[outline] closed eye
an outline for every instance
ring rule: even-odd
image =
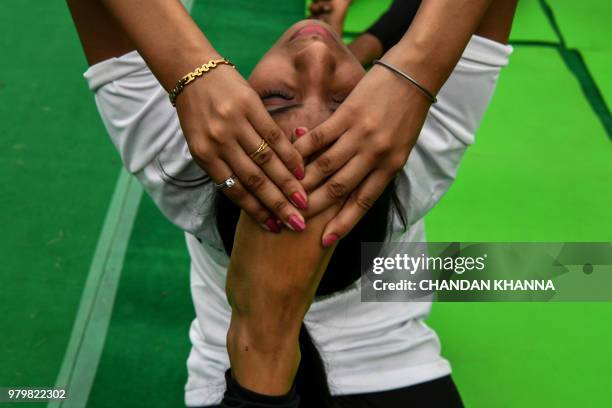
[[[262,101],[266,101],[276,99],[276,98],[289,101],[294,99],[293,95],[287,92],[279,90],[266,90],[262,92],[260,96]]]
[[[288,105],[275,107],[267,107],[268,113],[271,115],[279,115],[284,113],[288,113],[295,109],[297,109],[303,107],[303,105],[301,104],[292,104]]]

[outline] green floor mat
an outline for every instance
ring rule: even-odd
[[[349,10],[345,25],[345,31],[349,33],[361,33],[368,29],[389,7],[393,0],[354,0]]]
[[[547,0],[547,2],[553,10],[554,16],[568,48],[576,48],[582,51],[612,51],[612,24],[609,23],[612,19],[612,2],[607,0],[592,0],[579,2],[572,0]]]
[[[0,386],[50,386],[54,384],[68,341],[83,287],[120,166],[115,152],[103,129],[91,95],[82,76],[86,66],[65,2],[41,2],[37,0],[3,0],[0,16],[2,60],[0,68],[0,224],[4,232],[0,237]]]
[[[591,51],[581,52],[589,71],[594,79],[607,105],[608,109],[612,106],[612,50],[607,51]]]
[[[193,17],[212,43],[221,54],[232,60],[243,75],[248,76],[259,59],[290,25],[304,18],[304,1],[296,0],[285,1],[279,0],[268,1],[234,0],[196,0],[192,12]]]
[[[448,193],[426,219],[428,239],[432,241],[612,241],[612,213],[608,210],[612,197],[612,145],[582,94],[576,81],[566,68],[555,49],[517,47],[508,67],[502,74],[496,94],[477,136],[477,143],[469,149],[462,163],[457,180]],[[608,396],[603,384],[612,379],[608,368],[612,363],[610,355],[602,352],[612,341],[612,329],[604,324],[612,310],[612,304],[470,304],[449,303],[434,305],[429,323],[437,330],[441,338],[443,353],[453,364],[455,378],[467,407],[522,408],[592,406],[606,406]],[[538,104],[525,103],[537,94]]]
[[[461,166],[458,179],[444,199],[428,218],[428,226],[433,240],[497,240],[608,241],[612,239],[612,215],[609,204],[612,200],[612,144],[580,90],[578,83],[565,66],[556,50],[547,48],[517,47],[508,67],[502,74],[496,95],[478,133],[476,144],[468,150]],[[536,98],[537,104],[531,103]]]
[[[104,350],[87,406],[92,407],[117,407],[119,397],[123,407],[183,407],[184,394],[183,390],[187,376],[186,361],[190,348],[188,328],[195,315],[189,289],[189,259],[182,232],[165,220],[149,197],[143,197],[127,252]]]
[[[612,378],[609,368],[612,364],[612,358],[607,351],[612,340],[612,333],[609,323],[612,307],[611,303],[532,303],[528,304],[512,303],[446,303],[434,304],[431,316],[428,323],[434,327],[441,339],[443,355],[450,360],[453,370],[453,376],[466,406],[470,408],[544,408],[603,407],[609,405],[609,384]]]
[[[559,39],[552,28],[540,4],[539,0],[519,0],[510,37],[510,41],[537,41],[558,43]]]

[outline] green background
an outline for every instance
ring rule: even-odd
[[[3,0],[0,15],[0,188],[0,294],[0,386],[53,386],[64,355],[88,270],[120,168],[119,160],[99,120],[93,100],[81,75],[87,67],[64,0]],[[512,36],[515,51],[477,136],[477,142],[467,153],[454,186],[426,219],[428,239],[438,241],[612,241],[612,146],[608,105],[612,96],[611,1],[550,1],[551,15],[542,1],[521,0]],[[452,362],[456,382],[468,407],[609,406],[607,384],[611,381],[612,303],[532,304],[435,304],[429,322],[441,336],[444,356]],[[88,405],[92,407],[181,406],[186,375],[185,360],[190,348],[187,331],[194,314],[189,292],[188,260],[182,233],[169,224],[146,196],[140,205],[125,260],[108,335]],[[248,73],[259,57],[288,25],[303,16],[303,1],[196,0],[192,14],[217,47]],[[348,22],[349,31],[358,32],[375,19],[386,3],[373,0],[356,0]]]

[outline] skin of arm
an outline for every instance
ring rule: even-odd
[[[226,284],[226,293],[232,309],[232,316],[227,338],[227,345],[233,376],[242,386],[259,393],[269,395],[282,395],[287,393],[291,387],[300,361],[298,339],[301,324],[314,296],[334,248],[324,249],[319,245],[319,237],[326,223],[340,209],[336,205],[311,219],[307,230],[301,233],[285,230],[279,234],[265,232],[248,216],[242,212],[238,224]]]
[[[148,65],[166,90],[171,89],[181,77],[206,61],[220,56],[201,31],[178,0],[132,0],[128,1],[120,0],[101,0],[102,3],[125,31]]]
[[[492,2],[491,0],[424,0],[413,22],[400,42],[385,54],[385,59],[408,72],[416,78],[433,93],[437,93],[447,79],[457,63],[471,36],[476,32]]]

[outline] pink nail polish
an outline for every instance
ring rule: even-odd
[[[270,231],[275,233],[279,233],[281,230],[281,229],[274,218],[271,217],[266,220],[265,224]]]
[[[298,208],[302,210],[306,210],[308,207],[307,201],[305,197],[301,194],[297,192],[296,192],[291,195],[291,199],[293,202]]]
[[[294,214],[289,217],[289,221],[288,221],[291,227],[296,231],[300,232],[304,231],[306,227],[305,223],[301,218]]]
[[[335,234],[329,234],[323,238],[323,245],[325,248],[329,248],[330,247],[338,240],[338,236]]]
[[[304,170],[300,168],[296,168],[293,173],[298,180],[302,180],[305,176]]]
[[[304,135],[307,131],[307,129],[303,127],[299,127],[295,129],[295,135],[298,137],[300,137]]]

